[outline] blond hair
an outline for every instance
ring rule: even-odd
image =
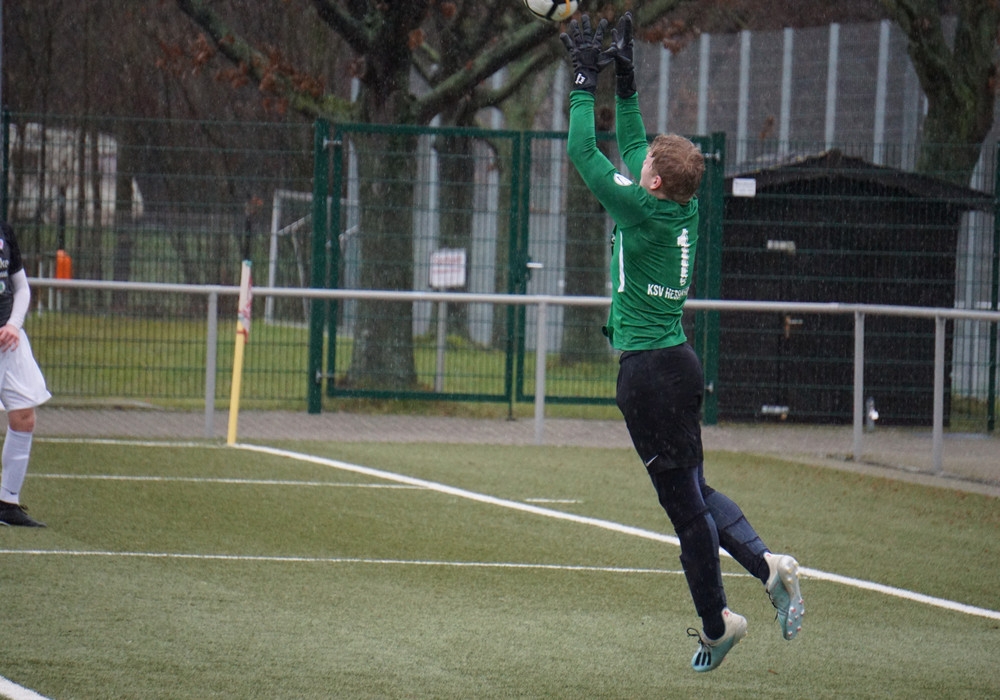
[[[653,139],[648,152],[652,159],[652,169],[662,180],[661,190],[666,197],[681,204],[686,204],[696,195],[705,170],[704,157],[699,148],[687,138],[674,134],[660,134]]]

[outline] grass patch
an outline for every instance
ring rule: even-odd
[[[807,622],[799,640],[782,641],[761,584],[724,559],[730,605],[750,619],[750,635],[715,673],[694,675],[688,665],[694,647],[683,631],[697,622],[673,545],[417,489],[314,464],[218,447],[135,446],[38,440],[24,496],[33,514],[50,524],[45,530],[0,529],[0,575],[5,609],[0,674],[50,697],[494,698],[774,697],[991,697],[1000,690],[994,668],[1000,623],[829,582],[806,580]],[[709,455],[708,481],[736,499],[772,548],[793,551],[803,565],[998,610],[1000,558],[994,536],[1000,521],[998,499],[761,458],[723,453]],[[670,527],[632,450],[454,445],[340,444],[312,442],[284,446],[512,500],[556,499],[547,507],[666,533]],[[534,568],[530,565],[599,567],[603,570]],[[631,573],[606,567],[657,570]]]

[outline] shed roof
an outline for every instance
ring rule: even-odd
[[[872,163],[861,158],[847,155],[838,149],[831,149],[820,153],[794,156],[764,166],[727,177],[726,192],[731,192],[731,181],[735,178],[754,178],[758,192],[792,183],[819,181],[845,180],[871,184],[892,189],[911,197],[935,200],[965,209],[993,210],[993,198],[990,194],[958,185],[942,179],[927,175],[905,171]]]

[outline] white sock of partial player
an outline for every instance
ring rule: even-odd
[[[19,495],[26,476],[32,443],[33,433],[15,431],[8,428],[0,457],[0,501],[19,504]]]

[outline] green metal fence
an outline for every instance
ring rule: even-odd
[[[313,285],[360,289],[433,289],[487,293],[606,296],[610,221],[568,163],[564,133],[336,125],[319,160],[329,173],[329,185],[313,194],[331,200],[329,221],[318,221],[313,240],[331,239],[328,226],[337,232],[329,266],[314,267]],[[454,308],[430,302],[410,305],[352,301],[315,316],[312,332],[314,346],[331,337],[324,370],[317,359],[311,371],[326,380],[326,395],[532,402],[532,353],[536,344],[537,323],[532,309],[475,304]],[[552,325],[553,368],[546,400],[555,403],[612,403],[617,363],[601,331],[606,315],[605,308],[559,307]],[[722,198],[723,138],[697,139],[707,154],[710,174],[701,193],[704,241],[718,241]],[[468,362],[449,368],[442,379],[437,359],[442,345],[465,349]],[[710,283],[708,252],[701,259],[700,291]],[[611,159],[618,159],[613,138],[605,133],[599,141]],[[440,260],[447,254],[458,254],[454,270]],[[319,410],[319,388],[312,397],[311,409]],[[381,348],[392,348],[393,358],[378,356]]]
[[[57,250],[69,255],[75,279],[236,285],[241,259],[252,259],[256,286],[459,291],[607,297],[610,222],[577,178],[565,155],[565,134],[359,125],[221,123],[94,119],[18,114],[5,118],[3,210],[17,231],[30,276],[55,276]],[[763,142],[743,144],[744,165],[726,167],[726,138],[719,134],[698,139],[710,165],[700,194],[703,218],[693,297],[945,306],[967,309],[997,309],[998,241],[994,212],[995,156],[986,157],[973,189],[873,164],[871,151],[797,144],[794,159]],[[352,397],[409,398],[513,403],[533,401],[537,320],[535,307],[486,303],[390,302],[355,298],[335,303],[280,296],[256,301],[245,391],[254,404],[324,409]],[[204,342],[205,303],[193,296],[83,289],[37,293],[28,331],[59,401],[106,399],[180,403],[201,401],[199,349]],[[706,419],[848,422],[852,331],[847,320],[692,310],[685,322],[706,369]],[[547,403],[610,404],[614,393],[615,359],[602,335],[603,307],[556,306],[549,310]],[[934,331],[925,325],[872,321],[865,381],[886,423],[924,423]],[[948,420],[953,428],[992,429],[996,410],[997,324],[956,319],[948,324]],[[235,318],[235,300],[220,298],[219,318]],[[228,340],[222,332],[218,357],[225,373]],[[612,161],[618,160],[612,137],[600,139]],[[752,179],[755,197],[738,196]],[[224,400],[228,384],[219,382],[217,397]]]
[[[75,278],[202,284],[238,283],[240,259],[248,257],[260,263],[267,258],[272,219],[280,192],[311,192],[313,130],[311,125],[260,124],[65,117],[30,114],[4,115],[5,142],[3,215],[15,225],[30,274],[53,276],[57,249],[69,253]],[[298,239],[282,235],[277,283],[299,284],[292,246],[309,238],[301,233]],[[148,310],[153,299],[127,299],[126,309]],[[74,300],[76,309],[85,308],[89,300]],[[286,202],[286,218],[298,215]]]
[[[313,161],[312,124],[260,124],[69,117],[33,114],[4,114],[3,214],[14,226],[30,277],[53,277],[67,270],[57,270],[57,257],[68,257],[74,279],[226,285],[238,284],[240,260],[254,259],[258,284],[305,286],[309,278],[300,274],[310,230],[293,224],[304,216],[301,202],[290,193],[310,193]],[[200,403],[204,393],[205,304],[194,296],[84,289],[35,292],[28,330],[56,402],[105,401],[183,405]],[[269,348],[247,356],[247,398],[255,405],[302,405],[306,392],[304,373],[307,344],[302,301],[281,300],[270,304],[267,323],[257,323],[255,348]],[[235,298],[221,298],[222,317],[235,319]],[[231,361],[231,339],[223,338],[219,364]],[[227,384],[219,386],[219,400],[226,399]]]

